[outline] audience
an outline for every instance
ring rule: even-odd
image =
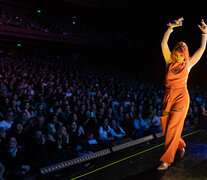
[[[0,148],[0,154],[3,158],[2,161],[7,171],[14,170],[19,170],[34,171],[41,167],[94,152],[110,146],[114,142],[121,139],[130,137],[134,139],[142,137],[146,135],[161,132],[160,119],[162,98],[164,94],[164,87],[162,87],[162,79],[146,79],[138,74],[132,72],[122,73],[117,69],[115,70],[107,64],[100,66],[82,61],[77,61],[69,60],[63,57],[50,55],[44,56],[39,55],[10,57],[7,53],[3,53],[0,59]],[[191,96],[190,106],[186,121],[185,127],[195,125],[199,118],[203,114],[203,110],[205,103],[205,91],[200,92],[198,87],[194,88],[190,87],[189,91]],[[11,162],[18,161],[14,168]]]

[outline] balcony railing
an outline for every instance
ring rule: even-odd
[[[82,45],[89,45],[102,46],[106,46],[108,47],[113,46],[114,43],[109,40],[101,39],[96,39],[85,37],[80,37],[69,35],[65,35],[52,32],[46,32],[35,30],[25,28],[21,27],[15,27],[10,25],[6,25],[0,24],[0,35],[2,36],[6,36],[22,38],[39,40],[55,42],[60,42],[73,44]]]

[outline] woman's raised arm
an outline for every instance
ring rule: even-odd
[[[192,57],[190,57],[188,64],[189,69],[193,67],[200,59],[204,52],[206,48],[207,34],[207,26],[204,21],[203,18],[201,22],[202,26],[198,25],[198,26],[201,30],[202,32],[202,36],[200,48],[194,53]]]
[[[168,42],[170,34],[173,32],[173,28],[176,27],[182,26],[182,20],[184,20],[182,16],[181,18],[178,18],[180,19],[173,21],[176,22],[170,25],[168,26],[170,26],[165,33],[162,40],[161,45],[162,51],[166,64],[167,67],[169,63],[170,64],[172,60],[171,59],[171,53],[169,49]]]

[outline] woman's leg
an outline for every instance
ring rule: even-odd
[[[165,135],[168,122],[168,120],[170,112],[164,111],[162,111],[162,115],[160,116],[162,131],[164,135]]]
[[[186,147],[184,142],[181,138],[181,135],[185,118],[186,114],[186,112],[184,111],[171,111],[169,117],[168,123],[166,129],[165,127],[163,134],[165,131],[165,151],[163,155],[160,159],[160,161],[171,163],[174,161],[174,157],[177,150],[180,144],[180,148]]]
[[[186,147],[186,145],[183,139],[180,137],[179,141],[178,150],[182,150],[181,149]]]

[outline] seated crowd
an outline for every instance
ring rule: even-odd
[[[121,73],[118,69],[114,70],[111,66],[104,64],[100,66],[82,61],[74,61],[63,58],[59,56],[28,56],[24,57],[20,56],[13,58],[6,53],[1,53],[0,62],[0,159],[5,168],[9,173],[13,173],[21,171],[37,171],[41,168],[55,163],[92,153],[107,147],[111,147],[113,143],[122,139],[127,138],[136,139],[154,133],[161,132],[160,119],[162,98],[164,94],[163,82],[159,79],[155,80],[146,79],[133,72]],[[185,126],[196,124],[196,120],[202,113],[203,104],[205,103],[205,93],[198,88],[189,88],[191,99],[190,107]]]

